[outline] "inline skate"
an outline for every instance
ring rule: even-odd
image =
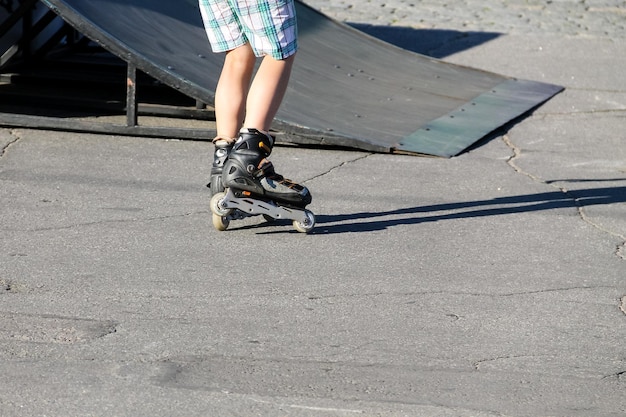
[[[270,154],[274,145],[274,137],[255,129],[242,129],[239,136],[223,166],[221,178],[221,183],[225,188],[223,192],[216,192],[211,199],[211,206],[213,224],[216,229],[222,231],[227,229],[231,221],[249,216],[262,215],[268,220],[279,219],[288,219],[293,221],[294,228],[300,232],[309,233],[315,225],[315,215],[304,208],[313,200],[307,188],[291,181],[276,173],[272,164],[267,158]]]
[[[234,145],[235,139],[219,136],[212,140],[215,147],[213,163],[211,168],[210,177],[210,182],[206,185],[210,190],[211,196],[224,191],[224,187],[222,181],[222,177],[223,167]]]

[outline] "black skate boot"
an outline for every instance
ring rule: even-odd
[[[277,219],[284,218],[293,220],[295,229],[302,232],[309,232],[314,227],[315,219],[313,213],[303,208],[313,200],[307,188],[291,181],[276,173],[271,162],[266,159],[270,154],[274,145],[274,138],[270,135],[254,129],[242,129],[240,135],[223,167],[222,183],[225,188],[225,193],[215,194],[211,201],[211,208],[214,215],[213,220],[214,226],[219,230],[225,230],[228,226],[230,220],[235,219],[232,213],[238,211],[252,215],[260,214],[269,219]]]
[[[212,164],[210,176],[210,182],[206,185],[210,190],[211,196],[224,191],[224,187],[222,181],[222,177],[223,167],[234,145],[235,139],[218,136],[212,141],[215,147],[213,164]]]
[[[311,202],[311,194],[307,188],[291,181],[276,173],[271,162],[266,159],[270,154],[274,145],[274,139],[271,135],[263,133],[255,129],[242,129],[229,157],[224,166],[222,179],[225,187],[229,187],[236,191],[248,192],[255,197],[269,199],[279,204],[300,208],[303,208]]]

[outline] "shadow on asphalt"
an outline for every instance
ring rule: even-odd
[[[626,187],[609,187],[578,190],[560,191],[496,198],[495,199],[421,206],[381,212],[363,212],[334,215],[316,215],[316,227],[310,234],[326,234],[368,232],[383,230],[393,226],[417,224],[456,219],[486,217],[565,208],[576,208],[600,205],[605,205],[626,202]],[[566,180],[574,183],[580,180]],[[410,216],[417,214],[426,214],[418,216]]]
[[[332,215],[316,214],[316,228],[309,234],[316,235],[370,232],[384,230],[393,226],[410,225],[457,219],[497,216],[567,208],[582,208],[592,206],[613,204],[626,202],[626,186],[561,191],[557,190],[551,192],[504,197],[486,200],[419,206],[381,212],[358,212]],[[273,226],[287,226],[291,222],[282,220],[271,222],[245,226],[239,229],[262,229]],[[579,182],[626,181],[625,178],[602,180],[584,180],[580,179],[558,180],[558,182]],[[290,228],[286,230],[259,231],[258,234],[298,233]],[[410,216],[420,214],[420,216]]]
[[[417,29],[409,27],[383,26],[355,23],[347,23],[352,27],[381,40],[407,50],[420,54],[440,59],[485,43],[495,39],[503,34],[494,32],[465,32],[453,30],[431,29]]]

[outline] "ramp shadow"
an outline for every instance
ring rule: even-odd
[[[441,59],[454,54],[480,45],[497,38],[503,34],[496,32],[478,32],[470,31],[466,32],[453,30],[433,29],[418,29],[409,27],[383,26],[348,22],[350,26],[369,35],[396,46],[409,51],[439,59]]]

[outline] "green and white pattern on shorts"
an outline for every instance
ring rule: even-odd
[[[276,59],[284,59],[294,54],[297,49],[297,23],[294,0],[198,0],[205,28],[213,51],[217,53],[232,50],[249,42],[256,56],[269,55]]]

